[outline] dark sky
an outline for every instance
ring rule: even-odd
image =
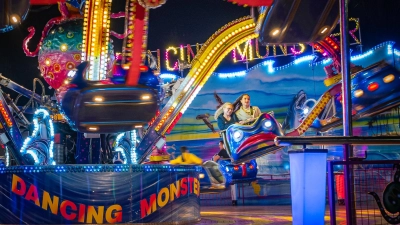
[[[161,49],[162,59],[163,64],[163,51],[169,46],[177,46],[180,44],[192,44],[205,42],[214,32],[227,23],[243,16],[249,15],[251,9],[241,7],[222,0],[168,0],[166,4],[156,9],[152,9],[150,12],[148,40],[148,49],[152,50]],[[39,7],[35,6],[31,10],[27,18],[19,28],[7,33],[0,34],[0,73],[31,89],[33,78],[40,77],[37,60],[37,58],[26,57],[22,50],[22,42],[28,33],[26,29],[30,26],[35,26],[37,31],[31,50],[32,50],[38,42],[39,37],[43,27],[48,20],[59,15],[58,11],[56,6],[48,7]],[[360,18],[363,49],[366,50],[382,42],[391,40],[400,43],[400,0],[351,0],[349,8],[350,17],[356,17]],[[233,66],[225,64],[217,69],[218,72],[243,70],[244,64],[238,64]],[[117,5],[124,6],[124,0],[113,0],[114,12],[118,11]],[[115,41],[116,51],[120,50],[120,41]],[[114,26],[124,20],[120,19],[112,22]]]

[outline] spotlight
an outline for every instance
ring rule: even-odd
[[[328,32],[328,26],[325,26],[321,28],[320,33],[320,34],[324,34],[327,30]]]
[[[101,98],[103,97],[98,96],[94,97],[94,101],[99,102],[101,102],[105,99]]]
[[[276,36],[280,33],[280,29],[276,28],[277,29],[273,29],[270,33],[271,36]]]
[[[20,20],[18,15],[11,15],[10,18],[11,22],[15,24],[21,23],[20,22]]]

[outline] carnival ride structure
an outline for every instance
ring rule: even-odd
[[[58,89],[58,100],[60,104],[60,111],[65,117],[72,128],[78,131],[88,133],[107,133],[126,132],[140,126],[149,121],[151,122],[141,142],[131,151],[134,147],[125,148],[124,155],[127,161],[143,163],[155,147],[161,149],[165,144],[164,135],[171,130],[190,104],[224,56],[238,43],[242,43],[262,33],[265,40],[269,40],[265,34],[268,28],[275,25],[265,18],[266,14],[275,18],[277,10],[266,8],[262,9],[258,21],[257,28],[251,17],[243,18],[228,24],[215,33],[204,45],[193,61],[191,70],[160,113],[151,120],[153,114],[147,112],[156,112],[158,103],[156,93],[150,88],[142,86],[117,85],[110,81],[86,81],[83,77],[87,67],[86,63],[79,65],[76,72],[69,72],[73,78],[65,78],[66,70],[52,71],[59,67],[68,69],[72,65],[69,61],[79,59],[78,54],[71,43],[53,45],[58,42],[54,41],[54,34],[66,30],[66,37],[72,40],[80,35],[68,28],[70,21],[76,22],[80,17],[74,14],[69,15],[65,7],[60,9],[63,13],[63,17],[49,21],[42,35],[40,53],[41,69],[48,83]],[[264,114],[257,122],[250,126],[242,126],[236,125],[228,129],[223,136],[232,156],[232,163],[238,164],[257,157],[274,152],[281,148],[271,145],[273,137],[284,135],[278,124],[272,116]],[[314,122],[316,113],[318,116],[331,96],[339,95],[340,84],[335,84],[321,99],[311,112],[304,119],[303,123],[294,131],[285,135],[302,135]],[[314,42],[314,47],[325,57],[330,57],[334,59],[333,65],[338,66],[338,44],[331,38],[327,37],[319,42]],[[270,35],[270,41],[278,42],[293,41],[293,36],[280,32],[276,32],[281,36],[277,39],[276,35]],[[319,129],[323,131],[338,124],[340,120],[329,120],[336,122],[326,123]],[[324,32],[317,32],[313,39],[325,37],[328,33],[324,28]],[[64,64],[59,64],[54,55],[62,55]],[[397,103],[393,103],[380,110],[373,109],[372,112],[380,112]],[[32,56],[39,51],[39,47],[32,53],[25,48],[26,53]],[[328,17],[326,24],[335,17],[335,13]],[[365,105],[363,109],[354,117],[360,117],[365,110]],[[335,81],[340,74],[335,74],[335,77],[330,78],[330,82]],[[135,113],[135,118],[131,117],[133,111],[142,113]],[[310,40],[310,36],[300,38]],[[61,49],[56,51],[51,51],[52,48]],[[66,55],[64,47],[69,50]],[[333,24],[328,28],[333,30]],[[386,104],[384,100],[380,107]],[[143,110],[137,110],[138,105]],[[128,95],[128,90],[133,93]],[[361,105],[356,107],[361,110]],[[64,26],[53,26],[63,24]],[[48,32],[50,36],[45,37]],[[38,95],[35,99],[39,101]],[[29,36],[25,42],[29,41]]]
[[[165,145],[164,135],[171,130],[201,89],[221,61],[237,45],[263,34],[264,42],[268,43],[268,35],[274,42],[281,43],[290,40],[297,42],[296,35],[285,36],[287,30],[270,29],[274,9],[262,8],[257,24],[252,17],[245,17],[229,23],[216,32],[203,46],[193,61],[191,70],[159,114],[150,119],[155,113],[158,103],[155,92],[150,88],[137,85],[141,67],[141,49],[145,46],[143,37],[147,8],[143,7],[133,0],[134,7],[128,7],[128,14],[136,9],[137,17],[131,24],[137,25],[132,32],[137,32],[139,40],[130,40],[129,44],[132,48],[125,62],[129,70],[125,84],[119,85],[113,84],[108,81],[86,81],[83,76],[88,63],[78,65],[77,70],[67,82],[52,84],[57,86],[61,84],[58,99],[61,106],[58,110],[65,116],[72,128],[85,133],[118,132],[127,132],[149,120],[150,123],[140,143],[122,147],[121,137],[116,141],[122,155],[123,164],[143,163],[153,150],[162,150]],[[32,192],[22,188],[27,180],[34,179],[37,168],[29,165],[49,165],[54,164],[52,148],[54,144],[54,131],[49,112],[40,108],[34,115],[34,130],[31,135],[23,141],[18,125],[4,98],[0,98],[2,130],[1,141],[6,144],[18,164],[24,166],[1,169],[7,174],[31,172],[23,178],[16,175],[8,176],[7,181],[12,181],[13,187],[10,191],[37,203],[32,197]],[[284,134],[278,122],[270,114],[262,114],[253,125],[243,126],[233,125],[228,128],[223,137],[232,159],[233,169],[239,164],[263,155],[278,151],[281,147],[274,146],[273,139],[278,136],[300,136],[311,126],[331,99],[340,96],[341,84],[339,80],[325,93],[311,110],[309,114],[295,130]],[[372,111],[378,113],[391,107],[397,106],[399,102],[397,97],[398,89],[397,83],[400,73],[389,65],[382,63],[356,72],[354,81],[360,88],[354,90],[354,98],[360,98],[357,103],[363,107],[355,108],[355,115],[371,115]],[[170,166],[147,165],[143,166],[124,166],[104,166],[77,167],[71,166],[49,167],[48,172],[112,172],[105,181],[109,182],[115,178],[113,172],[153,171],[169,173],[173,171],[179,173],[177,186],[182,186],[184,182],[192,182],[190,193],[199,194],[198,168],[181,169]],[[325,19],[315,26],[319,28],[309,31],[315,35],[302,37],[314,41],[315,47],[325,57],[332,57],[337,68],[338,64],[338,47],[334,40],[328,37],[328,30],[332,30],[337,20],[336,13],[330,14],[335,8],[332,3],[328,9],[320,10],[318,16],[329,14]],[[86,43],[82,44],[84,56],[89,62],[89,78],[95,76],[102,78],[106,73],[95,69],[97,65],[104,70],[107,60],[100,61],[106,56],[106,51],[93,55],[94,41],[99,33],[94,33],[96,26],[91,23],[91,29],[84,29]],[[153,206],[139,199],[140,204],[141,218],[132,220],[130,216],[119,217],[107,216],[107,222],[157,221],[158,218],[145,219],[156,210],[165,210],[165,198],[158,197],[158,204]],[[367,90],[377,93],[376,105],[369,106],[361,93]],[[67,213],[64,207],[61,222],[77,219],[76,215]],[[130,114],[123,114],[120,119],[114,116],[124,106],[128,106]],[[44,99],[29,91],[26,95],[45,105]],[[143,109],[148,110],[147,114],[141,113],[135,114],[135,119],[130,118],[138,105]],[[64,201],[73,211],[77,211],[77,204]],[[11,213],[5,217],[9,221],[20,221]],[[53,61],[45,58],[42,63],[59,67]],[[96,117],[88,117],[88,111],[99,110]],[[379,78],[391,89],[378,89],[381,84]],[[136,203],[128,202],[125,207],[138,207]],[[136,175],[124,179],[130,182],[136,180]],[[172,183],[169,188],[176,191],[175,181],[168,181]],[[373,79],[373,85],[363,86],[369,79]],[[107,39],[99,46],[105,49],[108,44]],[[135,96],[133,100],[125,94],[129,91]],[[85,15],[84,23],[89,23],[90,15]],[[97,6],[87,2],[85,9]],[[189,172],[192,177],[186,181],[185,172]],[[105,13],[109,8],[109,1],[104,5]],[[87,223],[92,222],[88,209]],[[6,81],[7,85],[18,87],[12,82]],[[85,214],[85,209],[79,207],[79,213]],[[158,194],[167,193],[168,189],[162,189]],[[62,178],[67,180],[68,175],[56,175]],[[176,192],[175,197],[179,198],[181,192]],[[47,224],[52,218],[42,221]],[[326,22],[327,26],[322,26],[321,22]],[[135,212],[129,211],[131,216],[140,210]],[[44,33],[51,31],[49,26]],[[67,78],[56,77],[63,81]],[[66,49],[60,44],[60,50]],[[44,179],[38,183],[43,185]],[[28,221],[36,221],[33,217]],[[86,10],[91,14],[95,11]],[[101,221],[96,217],[96,223]],[[21,113],[16,109],[15,114]],[[157,176],[160,183],[161,176]],[[129,193],[133,196],[138,193]],[[98,56],[101,60],[96,62]],[[52,77],[47,73],[48,79]],[[71,67],[69,71],[75,71]],[[61,184],[56,187],[60,189]],[[141,178],[141,182],[146,182]]]

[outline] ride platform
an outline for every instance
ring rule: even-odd
[[[195,166],[147,165],[57,165],[55,166],[0,166],[0,224],[86,224],[121,223],[154,223],[193,224],[200,220],[200,187],[199,174],[201,167]]]

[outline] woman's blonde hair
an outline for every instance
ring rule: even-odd
[[[218,120],[218,117],[223,113],[223,109],[227,106],[229,105],[233,106],[233,104],[229,102],[225,102],[222,106],[217,109],[214,115],[214,119],[217,120]]]

